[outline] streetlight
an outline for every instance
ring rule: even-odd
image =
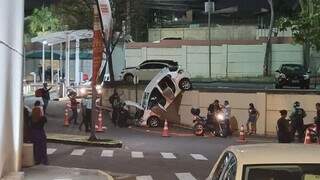
[[[208,12],[208,31],[209,47],[209,78],[211,81],[212,77],[211,72],[212,74],[211,63],[212,58],[211,55],[211,13],[213,13],[215,8],[214,7],[214,2],[211,2],[211,0],[208,0],[208,2],[205,2],[205,12]]]

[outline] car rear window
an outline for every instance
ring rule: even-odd
[[[282,164],[278,165],[276,164],[274,165],[255,165],[245,166],[244,171],[244,175],[242,179],[245,180],[320,180],[320,164]]]

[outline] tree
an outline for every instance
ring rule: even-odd
[[[62,1],[61,1],[53,7],[53,12],[55,16],[59,17],[59,18],[64,26],[68,29],[92,29],[93,25],[93,8],[92,8],[94,1],[90,0],[64,0]]]
[[[279,18],[278,25],[282,31],[288,29],[288,28],[292,30],[295,42],[302,44],[304,47],[304,66],[308,69],[310,62],[310,48],[315,48],[316,50],[320,50],[320,0],[300,0],[300,6],[301,10],[299,14],[295,17],[289,18],[285,17]]]
[[[26,18],[27,21],[30,21],[26,24],[29,24],[29,33],[31,33],[33,35],[39,35],[45,33],[49,31],[57,31],[61,29],[61,23],[59,19],[59,18],[54,15],[53,14],[51,8],[45,7],[40,8],[42,9],[35,9],[32,14],[32,15]]]
[[[264,75],[267,76],[271,75],[271,71],[272,53],[272,48],[271,39],[273,30],[274,22],[274,15],[273,0],[268,0],[268,1],[270,8],[271,12],[270,10],[271,15],[270,20],[269,30],[267,42],[265,55],[264,64]]]

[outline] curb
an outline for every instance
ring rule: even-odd
[[[118,140],[104,139],[98,139],[98,141],[90,141],[86,140],[89,138],[86,136],[73,135],[63,134],[48,134],[47,137],[47,141],[51,143],[57,143],[74,145],[78,145],[91,146],[98,147],[117,148],[122,148],[122,142]]]

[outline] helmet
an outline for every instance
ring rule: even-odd
[[[296,103],[295,101],[293,106],[296,107],[300,107],[300,102],[296,101]]]

